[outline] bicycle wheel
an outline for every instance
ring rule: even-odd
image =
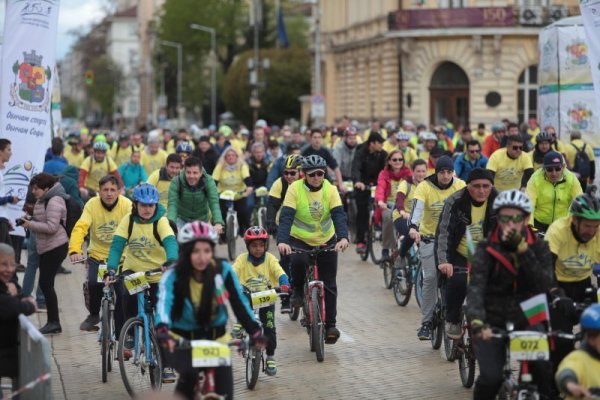
[[[350,199],[347,204],[348,223],[348,227],[351,243],[356,243],[357,236],[356,233],[356,217],[357,213],[356,209],[356,205],[353,199]]]
[[[262,350],[258,348],[254,348],[247,352],[246,357],[246,384],[248,389],[252,390],[256,385],[261,367],[262,359]]]
[[[290,320],[295,321],[298,319],[300,311],[300,307],[292,307],[292,312],[290,313],[288,313]]]
[[[447,360],[448,361],[452,362],[456,360],[457,356],[457,348],[454,340],[448,337],[449,336],[445,334],[445,327],[444,325],[443,332],[444,330],[443,338],[445,355]],[[443,321],[442,324],[443,326]]]
[[[463,387],[467,388],[471,388],[474,382],[475,372],[475,365],[476,361],[471,341],[470,332],[465,320],[464,334],[461,339],[461,350],[458,356],[458,363],[460,376]]]
[[[258,222],[259,226],[264,227],[266,230],[267,215],[267,211],[266,207],[260,207],[257,214],[258,218]]]
[[[431,321],[432,325],[431,338],[431,344],[433,349],[436,350],[440,348],[442,344],[443,336],[445,336],[444,329],[444,323],[443,319],[441,315],[441,306],[440,299],[438,296],[437,302],[435,308],[433,317]]]
[[[371,238],[370,228],[368,228],[365,233],[365,245],[363,253],[360,253],[360,258],[362,261],[366,261],[368,259],[369,255],[370,244]]]
[[[422,302],[423,298],[423,272],[421,267],[420,264],[417,268],[416,274],[415,289],[415,298],[419,307],[421,307]]]
[[[381,236],[381,232],[379,232],[379,240],[378,235],[375,223],[371,221],[369,228],[370,233],[369,238],[371,239],[367,242],[368,246],[368,250],[371,257],[372,262],[377,265],[381,264],[382,258],[382,248],[381,244],[382,244],[380,236]]]
[[[119,363],[122,380],[128,393],[133,397],[137,394],[151,390],[158,390],[162,385],[162,361],[160,357],[159,348],[154,332],[150,330],[149,335],[150,339],[150,343],[146,343],[144,332],[144,324],[142,320],[136,317],[126,321],[121,331],[119,340],[118,353]],[[125,361],[125,352],[128,350],[130,357]],[[146,346],[150,349],[150,354],[147,354]]]
[[[386,260],[381,263],[382,272],[383,270],[384,285],[386,289],[390,289],[392,287],[393,281],[393,273],[394,269],[391,260]]]
[[[312,342],[315,348],[316,358],[318,362],[322,362],[324,359],[324,324],[322,318],[321,301],[320,303],[319,289],[315,287],[312,289],[311,296],[311,309],[312,315],[311,334]]]
[[[111,371],[112,367],[112,323],[112,319],[109,300],[103,299],[101,309],[101,345],[102,367],[102,382],[106,384],[107,378],[107,373]]]
[[[234,261],[236,254],[236,238],[237,232],[235,232],[235,223],[233,215],[228,215],[226,225],[226,235],[228,254],[229,260]]]
[[[412,288],[412,284],[408,278],[407,280],[407,272],[406,268],[400,268],[397,273],[393,280],[393,289],[394,297],[396,301],[399,306],[406,306],[409,302],[411,296]]]

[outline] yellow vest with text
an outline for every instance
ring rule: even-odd
[[[295,186],[297,198],[295,215],[291,230],[292,236],[305,242],[316,236],[320,236],[327,241],[333,237],[335,233],[335,229],[331,218],[329,205],[330,205],[329,193],[331,189],[331,184],[326,180],[323,181],[322,191],[322,215],[317,216],[311,208],[307,194],[307,190],[304,186],[304,180],[298,180],[289,186]]]

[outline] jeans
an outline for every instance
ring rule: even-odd
[[[59,315],[57,295],[54,286],[55,276],[63,261],[67,255],[68,249],[68,243],[63,244],[63,245],[39,255],[40,257],[40,271],[39,284],[44,294],[46,301],[48,317],[48,322],[60,322]]]
[[[97,282],[98,269],[100,262],[88,257],[87,262],[87,274],[89,297],[89,310],[91,315],[98,315],[100,311],[101,302],[103,295],[103,290],[104,284]]]
[[[36,275],[39,265],[39,256],[37,253],[36,241],[34,232],[30,232],[30,237],[28,241],[28,246],[27,248],[28,252],[26,269],[24,274],[22,291],[25,296],[29,296],[32,294]],[[36,301],[39,306],[45,304],[45,297],[39,285],[38,285],[36,293]]]
[[[433,241],[426,243],[422,241],[419,248],[419,254],[424,275],[423,282],[423,298],[421,306],[422,319],[422,323],[427,323],[431,321],[437,299],[437,269],[434,254],[434,242]]]

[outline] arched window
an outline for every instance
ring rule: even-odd
[[[519,123],[526,122],[532,117],[537,118],[537,95],[538,85],[537,76],[538,69],[537,65],[533,65],[524,70],[519,77],[518,84],[518,119]]]

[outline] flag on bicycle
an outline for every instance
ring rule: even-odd
[[[522,309],[530,324],[531,325],[535,325],[545,321],[549,321],[549,311],[546,294],[539,294],[519,304]]]

